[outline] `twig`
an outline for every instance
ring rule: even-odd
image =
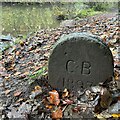
[[[66,111],[65,110],[68,106],[68,104],[63,108],[62,112]]]

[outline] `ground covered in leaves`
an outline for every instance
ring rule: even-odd
[[[2,118],[22,118],[26,120],[37,118],[42,118],[46,119],[50,118],[54,119],[67,118],[77,118],[81,119],[86,118],[90,119],[91,118],[98,119],[102,118],[113,119],[117,119],[120,115],[120,93],[119,95],[120,89],[120,58],[119,47],[120,43],[119,39],[119,26],[118,13],[107,13],[109,14],[104,14],[86,18],[76,21],[77,25],[66,27],[61,27],[54,29],[47,30],[47,29],[42,30],[38,31],[26,39],[22,39],[16,44],[3,51],[1,60],[0,61],[0,97],[1,95],[0,104],[0,113],[2,116]],[[109,47],[113,55],[114,59],[114,76],[105,80],[105,83],[78,91],[79,92],[75,94],[67,89],[63,91],[58,90],[60,89],[55,90],[49,85],[48,80],[48,74],[47,69],[48,59],[54,43],[59,39],[61,35],[66,34],[72,33],[75,32],[88,32],[99,36]]]

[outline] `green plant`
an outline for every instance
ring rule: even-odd
[[[79,11],[75,17],[78,18],[84,18],[82,17],[92,16],[101,12],[94,11],[94,9],[92,8],[88,8],[90,9],[84,9]]]
[[[85,4],[89,6],[89,7],[94,9],[96,11],[105,11],[110,9],[110,8],[115,6],[116,5],[111,2],[85,2],[87,3],[83,3]]]
[[[31,74],[28,76],[32,79],[36,79],[38,76],[43,76],[47,74],[47,66],[42,67],[40,70],[39,70],[34,73],[35,74]]]

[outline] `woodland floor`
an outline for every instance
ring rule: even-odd
[[[4,119],[13,118],[22,118],[26,120],[31,120],[41,118],[47,119],[50,118],[54,119],[65,118],[77,118],[81,119],[85,118],[90,119],[98,119],[102,118],[109,119],[118,119],[120,116],[120,99],[120,46],[120,38],[119,34],[120,34],[119,26],[118,13],[108,13],[86,18],[77,21],[77,25],[70,27],[62,27],[54,29],[47,30],[47,29],[37,31],[37,32],[30,36],[26,39],[22,39],[16,44],[4,51],[3,50],[2,58],[0,61],[0,98],[1,96],[0,103],[0,113]],[[109,80],[103,85],[98,85],[95,87],[89,88],[79,91],[77,95],[74,95],[73,93],[66,89],[63,91],[58,90],[54,90],[48,83],[48,73],[47,68],[48,60],[52,46],[60,37],[61,35],[66,34],[72,33],[74,32],[88,32],[99,36],[109,47],[113,55],[114,59],[114,75],[110,82]]]

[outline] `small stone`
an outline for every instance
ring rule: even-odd
[[[87,97],[84,93],[84,95],[80,97],[80,101],[84,102],[88,101],[88,95]]]
[[[100,93],[101,89],[101,87],[99,86],[92,86],[91,89],[92,92],[96,93]]]
[[[52,87],[61,89],[65,89],[65,88],[69,89],[73,91],[77,91],[81,89],[83,87],[88,87],[93,85],[97,85],[101,82],[103,82],[108,78],[112,76],[113,76],[113,57],[111,52],[107,46],[107,45],[103,43],[101,39],[96,36],[86,33],[73,33],[61,37],[61,39],[57,41],[57,42],[54,47],[49,59],[48,69],[49,79],[49,83],[50,83]]]
[[[42,94],[42,91],[41,90],[37,90],[37,91],[31,93],[31,95],[29,97],[32,99],[34,99],[41,94]]]
[[[31,110],[32,106],[30,104],[26,104],[25,102],[23,103],[22,104],[18,109],[18,112],[21,113],[29,113]]]
[[[118,101],[118,102],[108,108],[108,112],[113,114],[114,113],[119,113],[120,111],[120,101]]]
[[[74,27],[76,23],[75,20],[64,20],[66,21],[62,21],[60,24],[60,27]]]

